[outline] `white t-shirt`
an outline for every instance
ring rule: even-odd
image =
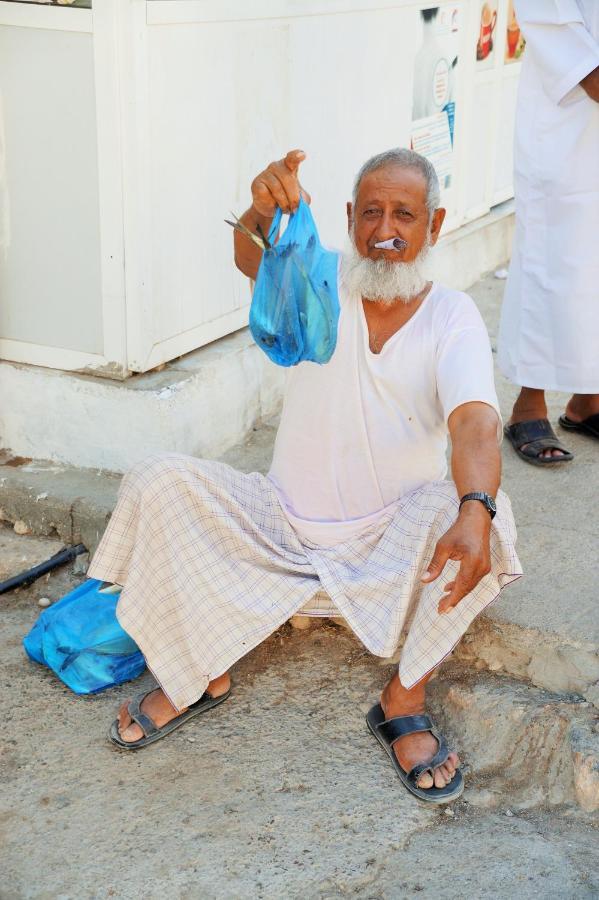
[[[446,478],[447,421],[452,411],[465,402],[480,401],[491,405],[500,415],[495,391],[491,350],[487,331],[477,307],[467,294],[434,284],[414,315],[385,343],[379,355],[370,351],[367,324],[360,296],[349,296],[340,284],[340,313],[336,351],[327,365],[304,362],[290,371],[283,411],[269,476],[289,519],[299,536],[322,546],[332,546],[364,532],[401,497],[428,482]],[[501,419],[497,431],[501,439]]]

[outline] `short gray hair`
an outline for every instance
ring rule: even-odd
[[[426,204],[430,218],[440,205],[440,190],[438,178],[433,165],[427,158],[407,148],[393,148],[372,157],[365,162],[360,169],[355,179],[353,190],[353,202],[355,206],[361,183],[365,176],[373,172],[389,166],[395,166],[417,170],[423,177],[426,184]]]

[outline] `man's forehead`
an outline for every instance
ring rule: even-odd
[[[414,168],[390,164],[366,174],[361,180],[357,198],[359,202],[367,202],[379,196],[385,199],[408,199],[414,202],[426,204],[427,184],[423,174]]]

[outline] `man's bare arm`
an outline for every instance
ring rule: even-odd
[[[481,491],[495,497],[499,488],[501,473],[501,457],[497,439],[497,414],[489,405],[478,402],[471,402],[458,407],[451,415],[448,422],[452,443],[451,467],[453,477],[459,498],[470,492]],[[439,612],[447,612],[475,588],[479,582],[490,570],[490,542],[491,520],[489,512],[480,501],[468,501],[462,507],[454,524],[438,542],[427,572],[422,580],[427,583],[439,577],[448,559],[461,562],[456,579],[445,585],[446,594],[439,604]]]
[[[299,166],[305,158],[305,153],[299,149],[287,153],[285,158],[272,163],[254,179],[251,186],[252,196],[252,205],[241,217],[241,221],[252,233],[259,234],[260,228],[264,236],[268,234],[277,207],[281,208],[285,214],[296,210],[302,194],[309,203],[310,198],[300,185],[298,177]],[[252,240],[235,229],[234,236],[234,257],[236,266],[247,276],[255,280],[262,257],[262,250]]]
[[[580,85],[585,91],[590,98],[596,102],[599,102],[599,65],[580,81]]]

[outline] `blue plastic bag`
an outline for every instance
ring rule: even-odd
[[[249,327],[255,341],[273,362],[286,368],[308,360],[322,365],[330,360],[336,345],[339,308],[337,285],[338,255],[322,247],[310,208],[302,198],[296,212],[291,215],[286,229],[276,245],[264,251],[257,277],[250,310]],[[270,243],[274,240],[280,227],[282,212],[277,209],[268,237]]]
[[[121,627],[116,618],[116,606],[119,594],[99,594],[102,582],[90,578],[42,613],[23,642],[24,649],[31,659],[52,669],[65,684],[77,694],[94,693],[137,677],[145,669],[145,660],[137,645]]]

